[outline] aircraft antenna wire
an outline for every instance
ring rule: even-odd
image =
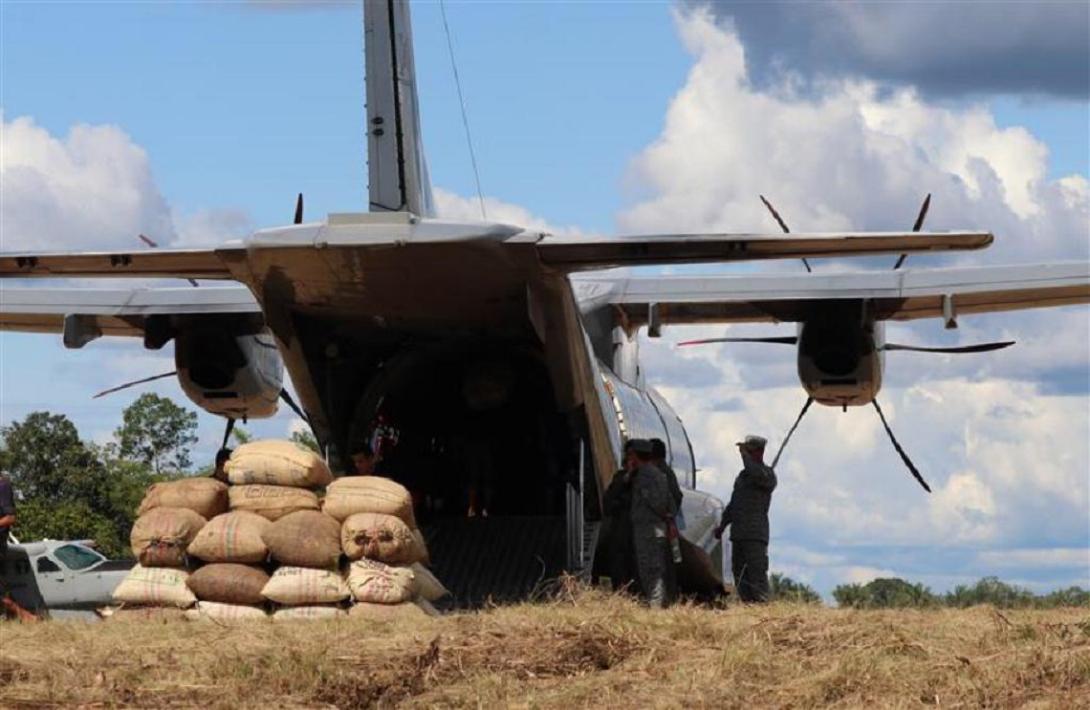
[[[466,105],[455,56],[450,28],[448,23],[444,0],[439,0],[442,20],[445,33],[452,70],[460,105],[461,113],[467,144],[478,196],[482,219],[487,220],[487,214],[484,200],[479,171],[472,140]]]

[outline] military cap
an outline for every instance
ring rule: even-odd
[[[767,438],[751,434],[746,436],[744,440],[740,442],[737,442],[737,445],[750,449],[765,449],[767,442]]]
[[[645,439],[631,439],[628,443],[629,448],[634,452],[638,454],[646,454],[650,455],[652,452],[652,446],[651,442]]]

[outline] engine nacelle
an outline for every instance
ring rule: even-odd
[[[283,384],[283,365],[274,337],[266,330],[253,334],[238,335],[222,329],[196,329],[176,333],[175,339],[175,361],[180,385],[189,399],[206,411],[229,418],[242,419],[271,417],[276,413]]]
[[[869,322],[846,324],[842,322],[805,323],[800,331],[797,363],[800,382],[809,395],[819,403],[830,406],[857,406],[869,404],[877,395],[881,387],[883,371],[883,354],[880,349],[882,336],[880,323]]]

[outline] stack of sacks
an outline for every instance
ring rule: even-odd
[[[341,478],[329,486],[323,506],[323,512],[341,521],[341,548],[349,560],[348,585],[356,602],[349,613],[380,618],[418,614],[434,614],[434,609],[430,603],[446,595],[447,591],[422,564],[429,560],[422,534],[415,527],[411,496],[403,486],[386,478],[361,476]]]
[[[264,598],[284,607],[274,612],[273,619],[328,618],[344,614],[338,605],[350,598],[351,594],[339,569],[341,555],[340,528],[336,520],[319,511],[303,510],[291,513],[270,524],[262,536],[273,558],[282,565],[271,576],[261,592]]]
[[[207,563],[189,577],[188,585],[199,601],[196,610],[190,611],[189,618],[209,618],[221,621],[231,621],[265,616],[264,601],[261,591],[269,579],[265,566],[269,553],[261,535],[272,524],[265,518],[255,513],[244,511],[233,511],[216,516],[203,527],[188,547],[188,554]]]
[[[228,499],[227,486],[211,478],[191,478],[155,484],[149,488],[137,511],[138,516],[130,535],[131,548],[138,563],[114,592],[115,601],[131,606],[188,608],[196,602],[196,598],[187,586],[188,574],[187,548],[206,524],[207,518],[226,512]]]
[[[229,492],[230,508],[235,511],[241,510],[256,513],[273,522],[291,513],[302,510],[318,511],[319,507],[318,497],[314,490],[332,483],[332,476],[325,462],[315,453],[301,448],[290,441],[263,440],[244,444],[235,449],[224,468],[231,486]]]

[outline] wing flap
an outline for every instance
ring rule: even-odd
[[[1090,262],[1068,262],[1037,265],[823,274],[680,277],[637,277],[617,279],[573,277],[573,286],[585,312],[607,304],[623,309],[632,324],[646,324],[651,306],[658,308],[661,322],[678,324],[803,321],[816,305],[833,300],[869,300],[875,305],[877,317],[883,320],[908,320],[943,316],[943,299],[950,297],[958,314],[973,314],[1090,303]]]
[[[58,333],[63,331],[65,315],[77,315],[94,324],[103,335],[138,336],[143,335],[143,322],[146,317],[157,315],[261,314],[260,308],[248,289],[239,286],[233,287],[106,289],[78,288],[56,289],[26,288],[0,288],[0,330],[21,332]]]

